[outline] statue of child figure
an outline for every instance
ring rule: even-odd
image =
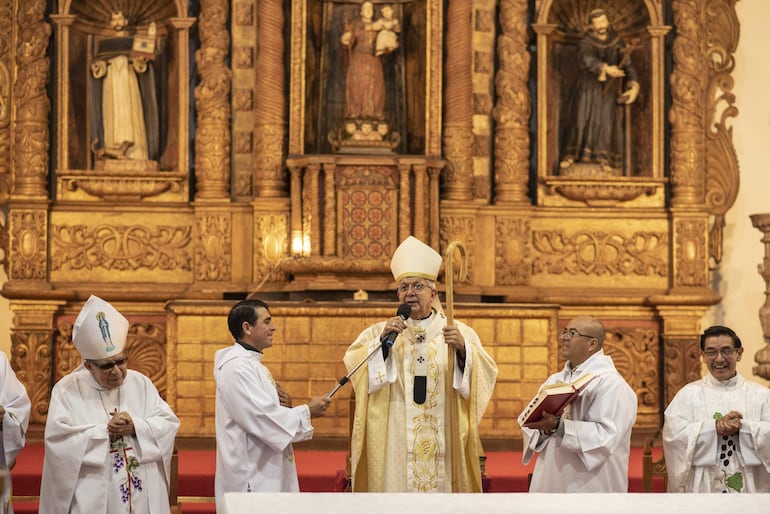
[[[381,9],[381,18],[374,23],[372,29],[378,32],[375,44],[375,55],[380,56],[395,51],[399,46],[397,35],[401,30],[399,19],[393,17],[394,11],[392,5],[384,5]]]

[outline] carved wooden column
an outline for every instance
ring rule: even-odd
[[[231,71],[225,63],[229,48],[229,34],[227,28],[229,12],[229,2],[225,0],[202,0],[199,21],[199,29],[201,45],[195,56],[201,81],[195,89],[197,120],[195,143],[196,200],[214,200],[229,199],[230,145],[230,107],[228,96],[230,91]]]
[[[699,321],[706,309],[693,309],[679,305],[672,305],[678,300],[674,299],[671,305],[659,305],[658,310],[663,320],[661,336],[663,340],[663,392],[664,404],[667,405],[681,388],[688,383],[701,378],[701,365],[699,341],[700,330]]]
[[[495,204],[530,204],[527,194],[529,175],[529,121],[531,113],[528,83],[529,77],[530,57],[527,47],[528,37],[526,24],[528,4],[528,0],[501,0],[499,7],[499,20],[501,27],[501,34],[498,39],[497,50],[499,65],[495,80],[497,102],[493,114],[496,121],[494,160]]]
[[[19,2],[18,13],[18,39],[16,49],[16,71],[13,89],[15,111],[14,138],[14,198],[35,199],[45,200],[48,196],[47,183],[49,164],[49,138],[48,117],[50,113],[50,103],[46,88],[50,72],[50,63],[46,55],[49,40],[51,33],[51,26],[43,20],[47,3],[43,0],[28,0]]]
[[[673,48],[674,69],[670,78],[672,105],[669,117],[671,124],[671,162],[672,206],[676,208],[702,205],[704,200],[704,181],[701,172],[705,157],[704,112],[704,80],[707,75],[707,66],[701,50],[703,25],[701,13],[703,0],[674,0],[673,5],[674,24],[677,28]]]
[[[472,17],[472,2],[465,0],[451,0],[447,9],[445,84],[444,92],[445,106],[444,139],[444,155],[447,160],[447,169],[445,173],[445,198],[451,200],[471,200],[473,196],[472,148],[473,144],[472,119],[473,114],[472,101],[472,27],[470,21]]]
[[[285,97],[286,91],[284,73],[284,21],[283,2],[279,0],[260,0],[258,4],[257,23],[258,50],[255,99],[255,110],[256,166],[254,182],[256,197],[286,197],[286,182],[283,165],[285,131],[286,133],[285,106]]]
[[[750,216],[753,226],[760,230],[763,235],[761,240],[764,245],[764,256],[763,261],[758,267],[758,271],[763,278],[766,284],[765,295],[765,302],[759,310],[759,316],[765,343],[765,347],[761,349],[756,353],[754,358],[757,365],[753,367],[752,373],[766,380],[770,380],[770,214],[756,214]]]
[[[53,376],[52,371],[53,362],[52,353],[54,338],[54,315],[65,302],[38,300],[11,300],[10,308],[13,313],[13,327],[11,331],[11,362],[18,378],[25,385],[32,404],[30,424],[44,424],[47,415]]]
[[[323,256],[332,256],[336,255],[336,232],[337,228],[336,215],[336,193],[335,184],[336,162],[323,163],[323,168],[325,183],[324,227],[324,235]]]
[[[7,83],[0,87],[0,148],[11,148],[12,131],[11,120],[11,106],[13,100],[11,83]],[[10,152],[4,150],[0,155],[0,202],[5,203],[9,198],[12,187],[12,156]],[[13,15],[14,1],[4,0],[0,4],[0,34],[13,34],[16,21]],[[14,66],[13,45],[0,45],[0,73],[7,77],[11,77]]]

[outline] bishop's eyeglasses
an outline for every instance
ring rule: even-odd
[[[416,294],[420,293],[424,290],[430,286],[424,283],[419,282],[412,284],[402,284],[397,287],[398,293],[403,294],[407,294],[410,289]]]

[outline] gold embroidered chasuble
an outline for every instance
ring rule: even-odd
[[[351,446],[351,461],[354,491],[425,492],[481,492],[479,456],[483,453],[478,433],[478,426],[491,395],[497,374],[497,366],[483,348],[475,331],[461,322],[455,322],[466,340],[466,363],[464,373],[454,361],[449,369],[450,354],[441,333],[447,319],[442,312],[435,312],[427,325],[409,319],[409,326],[397,339],[386,362],[379,351],[351,379],[357,399]],[[345,354],[345,364],[351,370],[376,347],[385,322],[380,322],[363,331]],[[414,379],[416,368],[427,377],[426,398],[421,405],[414,401]]]

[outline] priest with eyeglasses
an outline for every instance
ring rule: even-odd
[[[344,357],[346,368],[351,371],[374,352],[366,366],[353,376],[356,403],[351,446],[352,490],[358,492],[481,492],[480,456],[482,451],[478,427],[493,390],[497,374],[497,365],[484,349],[476,332],[459,320],[450,325],[438,299],[436,281],[442,261],[441,255],[417,238],[410,236],[394,252],[390,268],[396,283],[396,296],[401,304],[397,315],[374,324],[362,332],[348,349]]]
[[[709,371],[703,378],[685,385],[675,396],[665,411],[663,441],[669,492],[722,493],[770,493],[770,388],[746,379],[735,369],[743,354],[742,342],[733,330],[724,326],[711,326],[700,335],[701,356]]]
[[[164,514],[170,512],[169,498],[170,466],[174,443],[179,421],[147,376],[128,368],[128,360],[124,348],[129,327],[129,321],[109,303],[92,295],[83,307],[73,325],[72,340],[83,360],[75,370],[57,382],[53,388],[45,430],[45,453],[41,487],[40,514],[79,513],[87,514],[104,513]]]
[[[589,316],[580,316],[571,320],[559,334],[559,344],[562,358],[566,360],[565,368],[547,378],[542,387],[558,383],[570,384],[588,372],[595,376],[580,392],[576,399],[561,412],[545,412],[541,418],[525,424],[526,409],[519,417],[523,438],[522,462],[526,465],[537,454],[537,459],[528,492],[559,493],[596,493],[609,492],[620,493],[628,491],[628,471],[632,428],[636,418],[638,401],[634,391],[615,367],[612,358],[604,352],[605,330],[599,319]]]

